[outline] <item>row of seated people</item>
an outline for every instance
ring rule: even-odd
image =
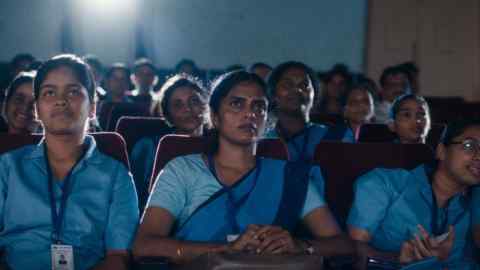
[[[40,144],[11,151],[1,156],[1,200],[2,234],[0,245],[5,253],[2,259],[13,269],[50,268],[51,263],[73,265],[78,269],[109,269],[126,267],[127,252],[133,243],[133,257],[155,256],[167,258],[174,263],[185,263],[204,253],[242,252],[260,254],[311,254],[329,257],[337,255],[390,257],[404,264],[431,258],[430,263],[439,267],[465,269],[466,265],[474,266],[471,256],[473,245],[472,227],[477,223],[475,200],[479,197],[465,192],[480,181],[479,156],[480,127],[478,123],[452,127],[437,149],[438,164],[434,168],[430,185],[424,166],[410,172],[405,170],[375,171],[358,182],[354,203],[347,222],[350,237],[343,233],[325,199],[325,181],[318,166],[311,165],[315,152],[317,133],[325,134],[329,130],[323,126],[306,123],[309,105],[314,91],[304,65],[297,64],[283,72],[292,74],[290,82],[296,85],[280,87],[272,93],[258,76],[242,71],[225,74],[214,84],[209,103],[211,121],[214,126],[208,151],[183,156],[170,160],[157,177],[135,236],[139,213],[135,189],[127,167],[99,152],[93,137],[85,136],[88,120],[95,115],[95,87],[87,66],[75,56],[58,56],[46,62],[35,77],[34,100],[38,116],[44,128],[44,140]],[[266,128],[269,100],[273,101],[279,127],[266,136],[287,138],[289,160],[261,158],[255,155],[257,143]],[[293,232],[300,221],[311,233],[310,239],[298,239]],[[197,102],[178,103],[182,109],[189,111],[195,106],[203,107],[197,95]],[[419,123],[426,115],[420,113],[414,116]],[[423,197],[417,198],[418,188],[422,188]],[[448,232],[444,240],[435,238]],[[201,120],[202,115],[193,115]]]
[[[309,67],[297,62],[287,62],[274,69],[268,79],[271,103],[276,105],[270,108],[275,115],[278,124],[265,136],[270,137],[280,136],[288,142],[291,159],[296,160],[303,155],[308,159],[312,157],[313,150],[320,140],[339,140],[344,142],[389,140],[404,143],[424,143],[426,139],[434,149],[444,128],[442,124],[433,125],[432,132],[429,132],[431,124],[428,105],[423,98],[411,94],[398,97],[392,108],[389,125],[366,125],[373,117],[374,105],[371,85],[365,81],[355,83],[342,99],[344,110],[344,121],[322,121],[335,127],[329,128],[325,125],[315,125],[309,122],[307,116],[311,107],[311,94],[318,93],[317,83],[313,83],[314,73]],[[150,179],[156,147],[161,136],[168,133],[186,134],[196,136],[202,135],[209,125],[207,108],[208,92],[198,80],[186,75],[178,75],[169,79],[161,89],[158,101],[158,110],[162,112],[168,125],[158,121],[147,121],[147,124],[157,123],[150,128],[154,135],[143,139],[134,147],[135,140],[128,140],[129,134],[125,134],[121,129],[117,129],[126,138],[133,172],[142,207],[146,201],[147,196],[146,187]],[[29,95],[33,86],[34,74],[22,73],[12,83],[8,90],[4,110],[11,133],[31,132],[36,123],[33,119],[33,95]],[[112,130],[117,120],[122,114],[146,114],[145,106],[131,103],[106,103],[101,108],[108,115],[99,121]],[[314,90],[308,94],[301,90],[296,102],[289,92],[291,88],[302,87],[301,83]],[[300,117],[290,115],[291,107],[302,107]],[[129,121],[130,128],[136,133],[133,137],[140,138],[136,123]],[[307,128],[300,130],[306,124]]]
[[[384,125],[372,126],[364,124],[369,122],[373,116],[373,98],[367,85],[363,83],[352,88],[345,97],[345,122],[341,122],[330,128],[325,125],[314,124],[309,121],[308,117],[313,95],[317,90],[309,78],[314,75],[312,70],[301,63],[295,62],[287,62],[274,69],[268,80],[269,98],[273,105],[269,109],[277,124],[268,131],[265,137],[281,137],[287,142],[291,160],[311,160],[316,145],[322,140],[333,140],[347,142],[356,142],[358,138],[367,141],[371,140],[367,129],[362,138],[359,131],[361,126],[377,129],[383,127],[383,133],[387,134],[386,140],[402,143],[425,143],[431,125],[428,106],[423,98],[413,95],[405,95],[399,97],[392,108],[391,117],[392,121],[388,126]],[[128,139],[127,146],[132,149],[131,155],[132,169],[140,197],[141,207],[147,196],[144,191],[150,179],[157,145],[163,134],[170,132],[199,136],[209,131],[204,127],[208,126],[208,111],[205,105],[208,99],[207,92],[193,79],[182,75],[178,75],[168,80],[160,92],[160,98],[161,110],[170,128],[142,140],[133,147]],[[435,125],[430,137],[431,145],[435,147],[443,130],[444,125]],[[131,120],[132,129],[137,129]],[[125,134],[123,130],[117,129],[121,134]],[[311,91],[306,91],[305,87]]]
[[[314,80],[321,89],[320,94],[316,95],[311,113],[315,116],[334,115],[341,115],[343,111],[343,97],[351,86],[360,81],[367,85],[373,95],[375,102],[375,117],[377,122],[383,123],[389,119],[388,114],[395,98],[399,95],[406,93],[418,94],[420,90],[418,86],[419,68],[411,61],[397,65],[389,66],[384,69],[378,81],[380,87],[371,79],[361,74],[353,73],[345,64],[336,64],[326,72],[317,72],[318,80]],[[106,69],[98,58],[92,55],[87,55],[83,58],[92,70],[96,82],[99,99],[103,103],[110,103],[127,102],[131,104],[141,104],[138,111],[134,112],[129,108],[130,112],[137,114],[147,113],[148,104],[154,100],[158,91],[169,77],[176,73],[186,73],[201,79],[205,83],[227,71],[245,68],[241,66],[228,67],[225,72],[217,71],[212,73],[208,81],[201,73],[194,62],[190,60],[181,60],[173,71],[158,70],[150,59],[143,58],[137,59],[131,68],[124,64],[116,63]],[[478,110],[478,103],[466,102],[460,97],[426,97],[431,109],[432,119],[436,122],[449,122],[468,117],[480,118],[480,110]],[[41,61],[35,61],[34,57],[28,54],[20,54],[13,58],[11,64],[11,74],[13,78],[23,70],[35,70],[41,65]],[[247,70],[258,75],[264,79],[267,79],[273,68],[265,63],[258,62],[251,65]],[[100,103],[97,109],[101,128],[106,131],[113,130],[114,126],[102,121],[106,117],[102,113],[103,109]],[[153,105],[150,113],[156,113]],[[105,111],[106,115],[110,115],[108,107]]]
[[[154,86],[159,77],[155,75],[156,68],[149,59],[138,59],[131,70],[125,65],[114,64],[104,74],[102,66],[98,59],[86,56],[85,59],[93,71],[96,82],[101,86],[97,86],[97,91],[100,101],[97,107],[98,124],[97,128],[106,131],[114,130],[116,122],[120,115],[135,115],[142,116],[149,115],[156,116],[161,115],[157,100],[158,94]],[[382,90],[378,90],[374,81],[362,75],[353,75],[346,66],[337,65],[328,72],[322,75],[321,80],[317,80],[312,72],[312,83],[322,89],[315,94],[314,105],[311,111],[313,122],[320,116],[341,115],[344,107],[345,97],[351,88],[363,88],[368,89],[374,100],[375,121],[381,123],[389,120],[389,112],[395,98],[402,94],[419,92],[416,86],[415,68],[410,63],[385,68],[379,81]],[[479,117],[478,104],[466,103],[460,98],[428,98],[432,110],[433,120],[437,122],[446,122],[463,117]],[[257,74],[261,74],[261,78],[267,79],[272,70],[270,66],[257,63],[249,69]],[[179,65],[178,71],[185,71],[192,74],[195,65],[187,62]],[[18,72],[25,66],[21,64],[14,72]],[[132,85],[131,80],[135,82],[135,89],[131,91]],[[19,64],[29,59],[19,58]],[[164,82],[158,85],[163,86]]]
[[[371,121],[378,104],[373,102],[376,91],[369,80],[360,78],[352,84],[348,84],[349,86],[338,99],[344,115],[355,131],[357,129],[359,119],[361,119],[361,123]],[[115,100],[105,99],[97,108],[99,127],[101,130],[110,131],[114,130],[118,119],[123,115],[132,115],[139,116],[154,115],[159,115],[163,114],[161,103],[162,94],[160,90],[160,97],[155,100],[154,106],[149,106],[139,102],[129,102],[118,103],[119,100]],[[17,77],[6,92],[6,101],[3,107],[11,109],[4,112],[22,111],[21,110],[23,104],[28,108],[31,103],[31,99],[23,97],[24,104],[17,97],[22,94],[28,84],[28,80],[33,81],[33,74],[28,73]],[[120,67],[112,68],[107,72],[105,81],[109,85],[108,89],[118,89],[110,91],[124,93],[128,87],[123,86],[121,78],[129,78],[128,74]],[[397,94],[397,96],[392,94],[394,98],[408,91],[392,90],[387,86],[399,76],[402,69],[394,69],[390,71],[388,69],[382,77],[383,92],[392,92]],[[140,75],[153,68],[151,63],[147,61],[141,61],[135,65],[139,84],[146,88],[151,80],[150,76],[144,78]],[[290,65],[281,65],[274,70],[269,78],[269,84],[273,86],[284,75],[281,68],[288,69]],[[30,122],[30,127],[33,128],[40,126],[33,121],[33,108],[22,114],[27,116]],[[312,85],[314,88],[315,96],[320,96],[317,81],[312,70],[309,75],[312,77]],[[315,112],[311,111],[313,122],[327,123],[332,121],[319,118]],[[172,78],[165,83],[163,89],[169,88],[175,80],[179,80],[178,75],[177,78]],[[200,82],[192,79],[197,88],[201,89],[206,92]],[[17,89],[20,89],[19,95],[15,95]],[[362,89],[369,93],[361,93]],[[281,76],[272,76],[280,73]],[[10,116],[6,113],[6,119]],[[429,112],[429,107],[425,109]],[[374,117],[379,118],[379,114]],[[387,119],[391,119],[390,115]]]

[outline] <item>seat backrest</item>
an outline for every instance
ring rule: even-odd
[[[117,121],[123,116],[149,116],[150,110],[149,106],[145,106],[144,104],[130,103],[117,103],[107,102],[102,105],[101,111],[99,116],[99,120],[100,124],[105,131],[113,131],[117,125]]]
[[[390,130],[386,124],[369,123],[361,125],[358,137],[358,142],[369,142],[367,143],[376,142],[393,142],[398,138],[396,134]],[[431,128],[427,136],[426,140],[426,144],[435,149],[441,139],[443,133],[447,125],[444,124],[435,123],[431,124]]]
[[[20,148],[27,145],[34,144],[38,143],[41,139],[42,137],[43,136],[38,134],[32,135],[16,134],[0,133],[0,154],[15,150],[15,149]]]
[[[330,126],[334,126],[338,124],[343,123],[344,121],[343,117],[341,115],[333,114],[328,114],[322,113],[320,114],[311,114],[310,117],[310,121],[314,123],[326,125]]]
[[[159,117],[146,117],[126,116],[122,116],[118,121],[116,126],[115,131],[119,133],[125,140],[127,148],[127,152],[130,154],[135,144],[139,140],[144,137],[157,136],[162,136],[170,133],[171,129],[166,123],[164,119]]]
[[[433,123],[432,125],[431,123],[431,128],[428,135],[427,136],[426,140],[426,144],[430,146],[431,148],[435,150],[437,145],[440,143],[444,132],[446,129],[446,124],[440,123]]]
[[[369,123],[367,124],[363,124],[360,128],[359,134],[358,137],[358,142],[393,142],[397,137],[395,133],[390,130],[386,124],[373,123]]]
[[[0,116],[0,132],[8,132],[8,126],[5,120],[3,119],[5,118]],[[1,101],[0,104],[1,105],[2,105]]]
[[[403,144],[381,143],[360,143],[354,144],[335,142],[321,142],[316,148],[314,162],[320,166],[325,180],[325,196],[330,208],[336,217],[340,224],[344,225],[353,199],[353,186],[354,182],[358,177],[375,168],[399,168],[412,169],[421,164],[432,162],[434,158],[431,148],[423,144]]]
[[[125,140],[118,133],[114,132],[96,132],[94,133],[90,133],[95,139],[100,152],[101,152],[123,163],[128,169],[130,172],[130,166],[127,151]]]
[[[94,137],[98,147],[99,151],[125,164],[128,169],[130,168],[127,154],[126,149],[125,142],[122,137],[118,134],[113,132],[99,132],[89,134]],[[0,133],[0,154],[5,152],[12,151],[18,148],[28,145],[35,144],[39,143],[43,136],[42,134],[24,135],[20,135],[4,133]]]
[[[181,156],[198,153],[207,153],[213,145],[211,137],[193,137],[178,135],[166,135],[161,139],[157,148],[155,160],[151,178],[150,179],[149,190],[152,190],[154,182],[158,174],[168,162],[176,157]],[[270,158],[288,160],[288,151],[286,145],[279,139],[262,139],[257,146],[257,155]]]
[[[462,97],[455,96],[449,97],[429,97],[425,97],[429,105],[431,117],[433,122],[447,123],[460,120],[462,119],[462,108],[464,107],[465,101]]]
[[[463,119],[474,119],[478,121],[480,120],[480,102],[472,102],[468,103],[465,103],[461,110]]]

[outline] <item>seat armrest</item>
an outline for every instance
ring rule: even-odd
[[[170,263],[168,262],[167,258],[163,257],[141,257],[139,258],[134,260],[133,265],[133,269],[138,270],[168,270],[169,268]]]

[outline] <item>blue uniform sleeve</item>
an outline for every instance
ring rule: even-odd
[[[471,209],[472,213],[472,224],[475,225],[479,225],[480,223],[480,186],[477,186],[472,189]]]
[[[105,240],[107,250],[125,250],[129,249],[135,235],[139,219],[139,213],[137,197],[132,177],[123,164],[118,163],[111,199]]]
[[[317,166],[313,166],[310,172],[310,177],[304,206],[301,213],[301,217],[302,219],[306,216],[312,211],[318,208],[326,206],[326,203],[324,197],[324,180],[319,167]]]
[[[8,175],[6,162],[3,154],[0,157],[0,231],[2,231],[4,227],[4,223],[5,203],[7,196],[7,189],[8,191],[7,182],[7,173]],[[0,252],[2,248],[0,245]]]
[[[341,141],[345,143],[354,143],[356,142],[355,137],[351,128],[347,128],[343,137]]]
[[[347,223],[350,227],[367,230],[372,236],[383,219],[389,206],[392,193],[391,187],[388,183],[389,175],[384,171],[380,169],[376,169],[359,178],[356,182],[354,188],[354,201],[347,220]]]
[[[147,207],[159,207],[165,209],[177,219],[184,208],[185,208],[187,195],[187,189],[183,177],[181,177],[181,172],[184,167],[181,158],[177,158],[167,163],[163,170],[158,175],[153,189],[148,202]]]

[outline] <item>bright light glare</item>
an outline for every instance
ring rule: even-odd
[[[136,0],[77,0],[77,5],[82,5],[83,9],[95,14],[112,15],[118,15],[128,13],[130,13],[135,10],[136,4]]]

